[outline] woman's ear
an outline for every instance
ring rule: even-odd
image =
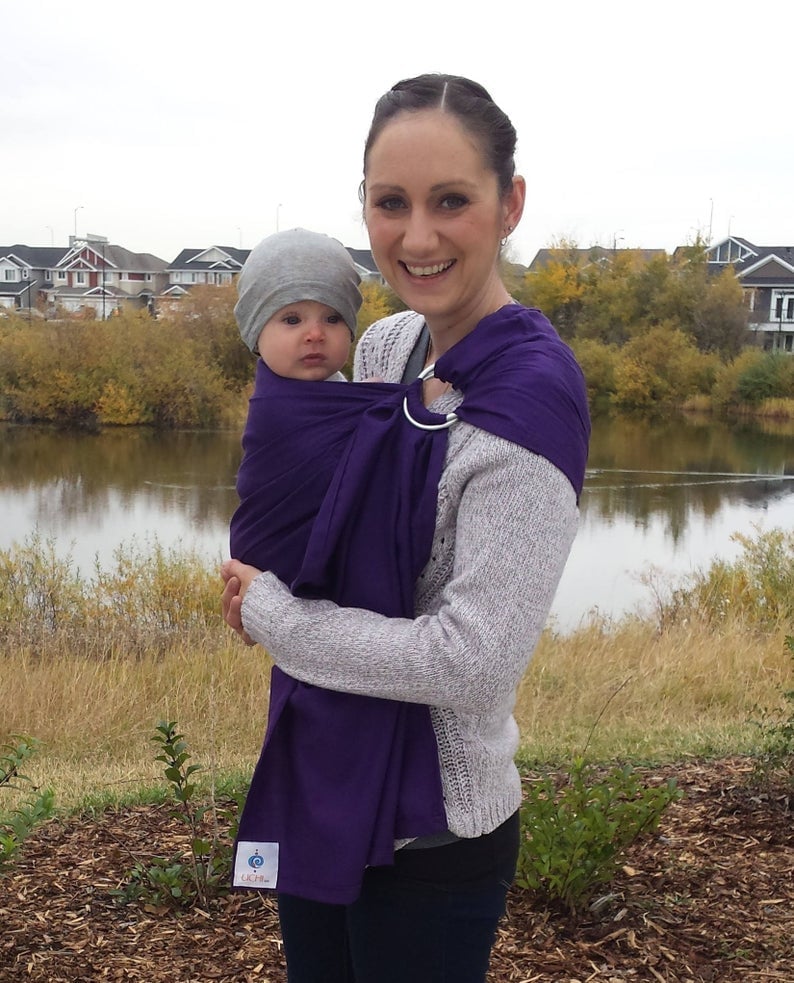
[[[504,202],[504,225],[505,229],[514,230],[520,221],[524,208],[526,193],[526,182],[522,176],[514,176],[512,184],[512,188],[505,197]]]

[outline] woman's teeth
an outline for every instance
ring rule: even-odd
[[[439,274],[454,265],[452,260],[447,262],[430,266],[413,266],[406,263],[405,266],[409,273],[414,276],[430,276]]]

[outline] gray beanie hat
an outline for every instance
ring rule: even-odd
[[[242,339],[251,350],[255,351],[259,335],[264,326],[278,310],[292,303],[309,299],[328,305],[339,313],[355,338],[356,318],[362,299],[358,286],[360,279],[349,253],[339,241],[326,235],[297,228],[269,236],[252,249],[237,279],[238,301],[234,310]]]

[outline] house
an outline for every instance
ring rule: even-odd
[[[122,307],[145,308],[153,310],[154,298],[165,288],[167,281],[165,261],[149,253],[134,253],[121,246],[111,244],[105,237],[89,235],[82,238],[70,236],[68,249],[54,266],[52,282],[45,286],[42,292],[50,310],[61,310],[70,313],[92,310],[98,318],[105,319]]]
[[[374,282],[384,286],[385,281],[376,265],[370,250],[366,249],[356,249],[349,247],[345,247],[352,259],[362,282]]]
[[[30,315],[36,309],[44,293],[53,286],[53,272],[68,250],[63,247],[32,247],[20,244],[0,248],[0,310],[27,310]]]
[[[212,246],[201,248],[184,248],[167,268],[168,283],[160,298],[166,307],[187,294],[191,288],[199,284],[210,285],[229,285],[239,273],[251,250],[241,248]]]
[[[565,262],[583,268],[592,264],[604,265],[610,262],[616,255],[630,253],[646,263],[658,256],[666,256],[666,250],[657,248],[641,249],[609,248],[596,245],[586,248],[581,248],[567,245],[556,248],[543,248],[537,251],[528,268],[528,272],[536,272],[544,268],[551,262]]]
[[[745,239],[732,236],[710,246],[707,251],[709,270],[715,274],[731,265],[746,294],[749,312],[749,326],[759,343],[767,351],[794,352],[794,246],[758,246]]]

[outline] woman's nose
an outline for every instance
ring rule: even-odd
[[[432,253],[437,245],[437,235],[430,216],[425,211],[418,209],[413,209],[406,221],[403,236],[403,249],[411,256],[418,258]]]

